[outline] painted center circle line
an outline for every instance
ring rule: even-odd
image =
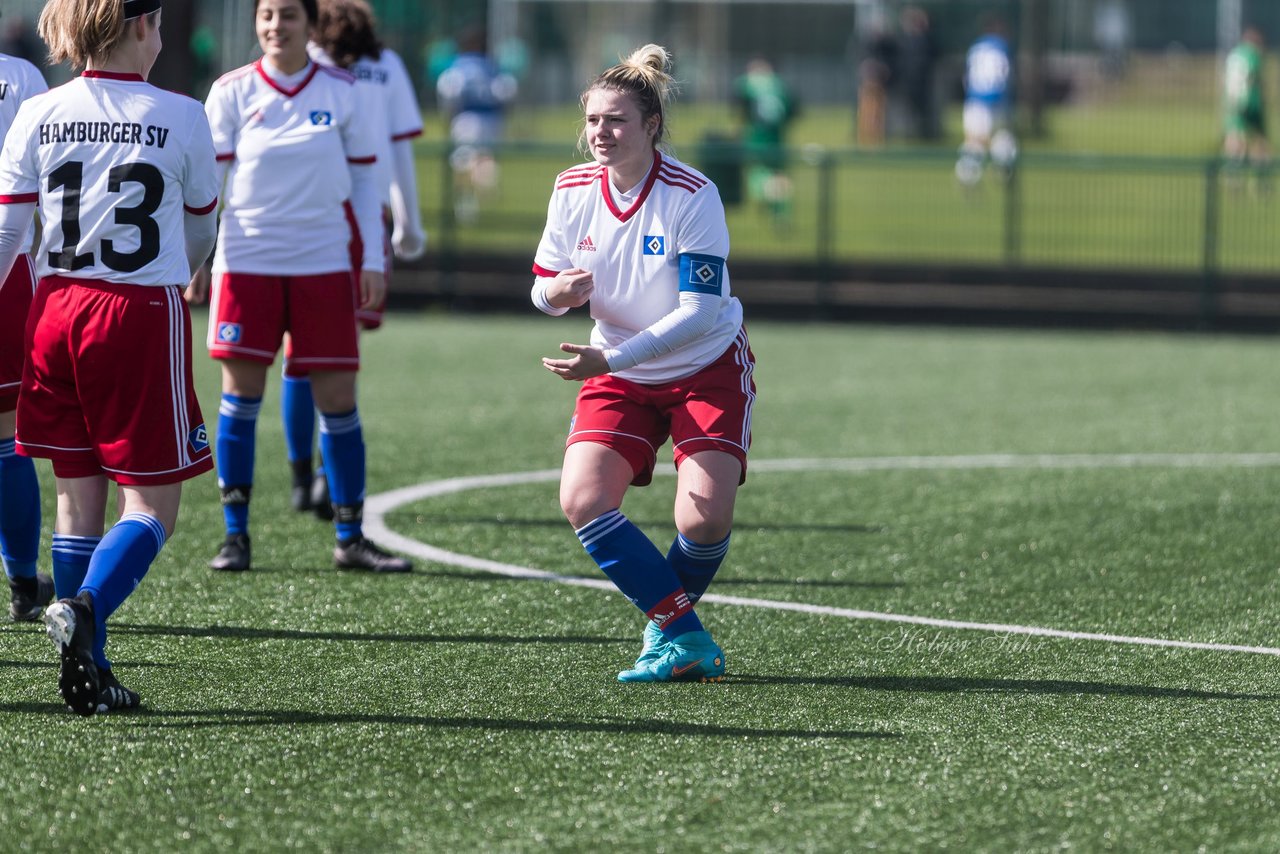
[[[1056,469],[1100,469],[1157,467],[1182,468],[1280,467],[1280,453],[1249,453],[1245,454],[1108,454],[1026,455],[1004,454],[961,456],[901,456],[860,458],[751,460],[751,471],[765,472],[834,471],[859,472],[903,470]],[[561,474],[559,468],[515,473],[462,477],[427,482],[370,496],[366,499],[364,525],[368,535],[380,543],[421,559],[519,579],[539,580],[617,592],[609,580],[570,576],[448,551],[402,535],[386,527],[386,515],[396,508],[415,501],[473,490],[556,481]],[[1118,644],[1280,656],[1280,648],[1139,637],[1009,624],[949,620],[784,601],[706,594],[700,600],[713,603],[956,630],[973,630],[991,633],[1095,641]],[[671,475],[669,468],[655,474]]]

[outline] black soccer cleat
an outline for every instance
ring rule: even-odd
[[[110,668],[99,672],[100,689],[96,712],[101,713],[137,709],[140,705],[140,697],[138,693],[120,684]]]
[[[218,554],[208,563],[209,567],[215,570],[233,572],[242,572],[250,569],[251,553],[250,537],[244,533],[238,534],[229,534],[220,548]]]
[[[363,536],[349,541],[339,541],[334,550],[334,561],[337,568],[365,570],[382,573],[401,573],[413,571],[411,561],[392,554],[381,548]]]
[[[11,597],[9,612],[11,619],[16,622],[33,622],[38,620],[45,608],[53,600],[55,588],[52,578],[44,573],[37,573],[33,578],[9,578]]]
[[[290,500],[292,509],[298,512],[310,512],[313,508],[311,497],[313,474],[310,459],[303,460],[291,461],[292,475],[292,484]]]
[[[44,619],[47,634],[58,649],[60,656],[59,691],[70,709],[80,716],[92,716],[98,710],[101,684],[100,675],[93,656],[95,628],[92,600],[87,592],[82,592],[75,597],[60,599],[45,610]]]
[[[334,517],[334,511],[331,500],[328,481],[324,469],[320,468],[316,472],[311,482],[309,495],[310,507],[318,518],[324,521],[332,521]]]

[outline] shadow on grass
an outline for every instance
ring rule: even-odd
[[[856,740],[902,738],[900,733],[841,729],[835,730],[744,727],[619,718],[599,720],[526,720],[507,718],[423,716],[416,715],[264,709],[152,710],[144,707],[135,711],[105,715],[149,729],[179,728],[186,730],[215,727],[251,727],[317,725],[325,726],[374,724],[442,729],[523,732],[632,734],[709,737]],[[70,715],[65,706],[54,703],[0,703],[0,712]]]
[[[421,643],[529,644],[572,645],[578,644],[607,645],[631,642],[630,638],[595,636],[560,636],[471,634],[467,635],[344,632],[271,629],[227,625],[195,626],[176,626],[118,623],[113,622],[110,630],[115,634],[125,634],[159,636],[286,640],[376,641],[381,642]]]
[[[775,676],[735,674],[732,681],[745,684],[835,687],[913,693],[983,693],[1138,697],[1172,699],[1191,699],[1273,701],[1280,699],[1280,695],[1239,693],[1182,688],[1060,680],[1027,680],[978,678],[865,676],[861,677]]]
[[[396,530],[407,533],[414,527],[430,527],[434,525],[469,525],[508,526],[538,528],[562,528],[567,532],[571,530],[563,517],[514,518],[489,515],[463,516],[439,514],[424,514],[405,512],[389,512],[385,519],[399,523],[393,526]],[[838,532],[872,534],[885,532],[886,528],[881,525],[849,524],[820,524],[771,521],[767,522],[757,522],[741,519],[734,519],[735,531],[755,533],[762,532],[796,531],[813,532]],[[644,530],[670,527],[671,520],[632,518],[632,522]]]

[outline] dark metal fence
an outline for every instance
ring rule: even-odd
[[[1094,271],[1280,275],[1280,197],[1276,197],[1278,176],[1234,171],[1217,158],[1157,158],[1032,153],[1023,156],[1007,177],[990,169],[975,188],[965,188],[954,178],[954,157],[945,151],[792,149],[786,171],[792,186],[789,202],[778,211],[749,199],[743,190],[744,164],[735,146],[704,146],[687,159],[715,181],[728,205],[734,259],[781,259],[833,266],[850,263],[1087,269]],[[475,218],[459,204],[459,190],[449,169],[447,144],[424,144],[422,203],[436,253],[451,256],[475,251],[525,249],[531,256],[540,234],[555,174],[578,161],[568,146],[512,142],[497,150],[500,178],[492,192],[480,194]]]

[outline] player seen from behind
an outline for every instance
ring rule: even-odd
[[[105,654],[108,619],[132,593],[175,528],[183,482],[213,468],[191,372],[191,325],[181,287],[213,246],[218,185],[210,128],[197,101],[150,86],[145,80],[161,48],[161,0],[50,0],[39,18],[39,31],[54,58],[84,69],[81,76],[23,104],[6,139],[0,162],[0,271],[6,276],[17,258],[37,204],[44,229],[37,261],[39,280],[26,337],[28,354],[17,411],[17,442],[20,453],[51,459],[58,493],[52,564],[59,598],[43,617],[61,657],[59,689],[70,708],[81,715],[138,706],[139,694],[120,685]],[[115,481],[118,522],[103,536],[109,481]]]

